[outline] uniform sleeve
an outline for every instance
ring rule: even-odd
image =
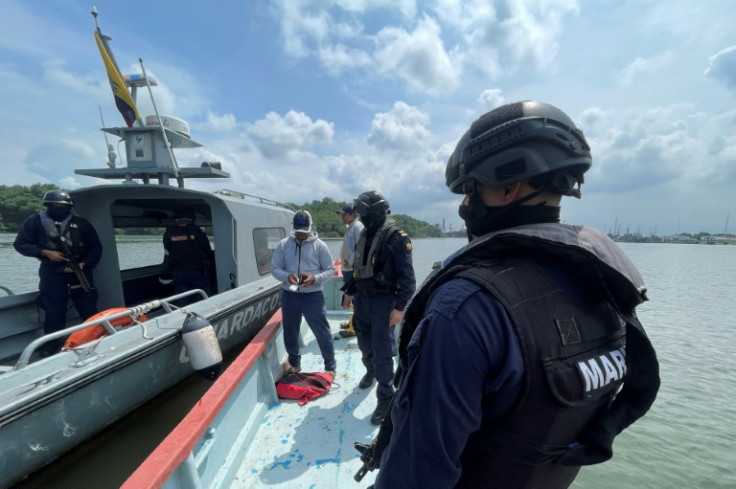
[[[495,298],[475,284],[464,279],[455,279],[442,286],[435,294],[409,345],[409,369],[397,395],[392,413],[394,429],[390,443],[383,455],[374,489],[401,488],[409,489],[431,487],[437,489],[454,488],[461,474],[460,458],[469,436],[478,429],[484,416],[500,416],[510,408],[518,395],[523,375],[523,363],[516,335],[505,311]]]
[[[93,225],[85,219],[83,220],[84,226],[84,240],[86,247],[86,252],[83,261],[88,268],[95,268],[98,264],[101,258],[103,249],[100,239]]]
[[[390,248],[393,258],[398,288],[396,300],[394,308],[401,311],[405,309],[416,288],[416,284],[412,258],[412,245],[410,240],[407,235],[402,236],[396,232],[393,236]]]
[[[42,249],[36,238],[36,222],[40,222],[36,213],[27,219],[23,224],[14,241],[13,245],[16,251],[25,256],[32,257],[41,258],[41,253]]]
[[[171,228],[167,227],[164,234],[162,241],[164,249],[167,253],[169,252],[171,244]]]
[[[202,249],[208,252],[212,252],[211,244],[207,236],[202,229],[198,227],[197,230],[198,230],[197,237],[198,242]]]

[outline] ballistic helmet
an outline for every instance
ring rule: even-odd
[[[531,101],[523,101],[504,105],[486,113],[474,122],[458,143],[447,164],[445,176],[447,186],[452,192],[462,194],[466,183],[474,179],[490,188],[496,188],[527,179],[533,187],[545,189],[558,194],[580,197],[579,185],[583,183],[583,175],[592,165],[590,148],[581,131],[563,111],[553,105]]]
[[[362,216],[371,215],[376,216],[379,220],[384,219],[390,212],[389,204],[379,192],[375,191],[368,191],[360,194],[353,202],[353,210]]]
[[[52,190],[45,193],[43,197],[42,203],[44,206],[57,205],[67,205],[72,206],[74,205],[69,193],[62,190]]]

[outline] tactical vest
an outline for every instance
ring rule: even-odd
[[[79,225],[79,221],[76,217],[70,213],[62,222],[56,222],[44,212],[39,215],[46,237],[46,243],[44,248],[65,253],[60,241],[62,236],[72,252],[73,256],[67,258],[74,261],[80,259],[84,254],[86,250],[86,246],[82,238],[82,234]]]
[[[198,270],[203,271],[208,267],[209,262],[205,252],[197,241],[195,232],[197,228],[191,224],[184,227],[175,226],[169,229],[170,238],[169,251],[169,259],[172,269],[177,270]]]
[[[407,307],[401,339],[400,354],[405,369],[407,345],[431,295],[440,285],[454,278],[462,277],[478,283],[500,301],[515,326],[524,359],[525,375],[522,392],[511,411],[499,419],[483,419],[480,429],[471,435],[461,458],[462,474],[456,488],[494,487],[503,488],[567,488],[579,471],[580,466],[605,461],[612,456],[611,443],[617,434],[647,411],[654,400],[659,384],[658,367],[654,351],[633,309],[646,299],[644,285],[634,266],[614,243],[596,230],[557,224],[539,224],[499,231],[474,240],[440,270],[435,271]],[[546,270],[561,265],[583,296],[571,295],[547,275]]]
[[[385,246],[393,234],[400,231],[393,220],[388,218],[378,230],[372,240],[370,248],[366,254],[367,240],[367,231],[362,232],[356,246],[353,269],[353,276],[358,292],[365,295],[388,294],[394,293],[398,290],[393,265],[393,257]]]

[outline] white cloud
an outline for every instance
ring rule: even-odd
[[[373,62],[369,54],[361,50],[351,48],[340,44],[320,48],[319,54],[319,58],[322,63],[330,74],[337,75],[347,70],[367,67]]]
[[[718,128],[724,126],[734,128],[736,111],[715,118],[695,111],[688,103],[646,110],[627,109],[607,112],[592,109],[585,112],[588,117],[595,117],[594,137],[587,137],[592,147],[594,162],[585,186],[591,191],[616,193],[638,189],[649,192],[669,186],[672,194],[695,192],[703,188],[712,188],[719,179],[732,178],[736,172],[733,168],[733,159],[736,154],[736,136],[723,137]]]
[[[540,1],[522,0],[508,3],[498,2],[491,4],[482,1],[451,3],[450,14],[443,16],[443,20],[456,24],[463,34],[464,40],[463,56],[465,60],[465,69],[479,71],[495,79],[512,74],[520,70],[538,71],[552,64],[557,54],[558,44],[557,40],[563,30],[562,23],[565,15],[578,13],[578,6],[576,0],[554,0]]]
[[[261,153],[268,158],[278,159],[288,157],[305,150],[316,144],[330,143],[334,133],[333,124],[320,119],[313,121],[304,113],[291,110],[283,117],[273,112],[268,113],[265,118],[257,121],[247,128],[247,133]]]
[[[483,108],[487,110],[491,110],[504,104],[505,100],[501,89],[485,89],[481,94],[478,99],[478,101]]]
[[[375,60],[379,71],[385,76],[391,77],[396,76],[405,82],[410,91],[414,91],[437,95],[453,89],[457,86],[460,74],[450,54],[444,48],[439,25],[431,18],[425,17],[412,32],[408,32],[401,28],[392,27],[381,30],[377,36],[378,48],[375,54]]]
[[[722,50],[709,58],[709,65],[705,72],[705,76],[713,80],[721,83],[732,90],[736,89],[736,46],[732,46]]]
[[[235,130],[237,127],[237,122],[235,116],[231,113],[219,115],[208,111],[207,114],[207,123],[208,129],[219,132],[229,132]]]
[[[621,70],[620,77],[620,81],[623,86],[629,87],[636,83],[640,77],[649,77],[654,76],[665,68],[673,59],[672,53],[667,52],[652,58],[646,58],[638,57],[627,66]]]
[[[599,107],[589,107],[582,112],[579,121],[575,121],[580,127],[586,135],[596,128],[601,120],[605,117],[605,111]]]
[[[391,151],[400,153],[415,152],[427,147],[431,135],[427,127],[429,120],[428,115],[402,101],[397,101],[389,112],[375,114],[371,126],[371,131],[367,139],[368,143],[381,151]]]

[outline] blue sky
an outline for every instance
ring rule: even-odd
[[[102,31],[113,38],[111,46],[123,73],[140,73],[139,57],[159,83],[154,93],[160,113],[184,118],[202,149],[177,151],[180,166],[198,166],[201,161],[220,161],[232,179],[192,182],[188,186],[205,190],[225,188],[298,203],[329,197],[348,201],[369,188],[383,192],[394,212],[459,229],[458,198],[444,187],[444,167],[458,139],[477,117],[500,104],[527,99],[543,100],[564,109],[582,128],[592,148],[594,164],[586,176],[582,200],[563,199],[563,220],[610,231],[617,219],[622,231],[664,234],[679,232],[722,232],[730,212],[729,233],[736,230],[736,8],[732,1],[513,0],[503,1],[319,0],[97,1]],[[0,135],[2,185],[50,182],[68,188],[97,184],[101,181],[73,174],[73,169],[105,167],[106,152],[99,111],[100,106],[107,126],[122,125],[93,36],[92,4],[73,0],[3,1],[0,19]],[[141,92],[138,105],[143,116],[154,113],[147,95]]]

